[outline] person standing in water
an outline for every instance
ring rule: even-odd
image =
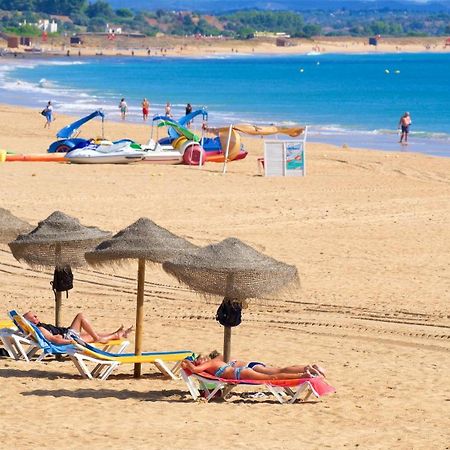
[[[144,98],[141,105],[142,107],[143,120],[146,121],[148,118],[149,113],[150,105],[149,101],[145,98]]]
[[[186,116],[191,113],[192,113],[192,105],[189,103],[187,103],[185,110],[185,112]],[[188,121],[187,124],[188,127],[190,127],[191,123],[191,121]]]
[[[401,117],[399,121],[398,128],[401,129],[401,134],[399,143],[406,145],[408,144],[408,139],[409,129],[412,122],[411,119],[410,114],[409,112],[405,112]]]
[[[165,115],[168,117],[172,117],[171,109],[171,105],[170,102],[167,102],[165,108]]]
[[[119,108],[121,115],[121,119],[124,120],[125,120],[128,109],[127,102],[126,104],[125,98],[122,98],[119,104]]]

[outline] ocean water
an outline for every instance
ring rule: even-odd
[[[398,143],[397,123],[404,111],[411,112],[412,124],[408,150],[450,157],[450,54],[367,54],[347,55],[327,54],[306,56],[260,56],[250,55],[205,57],[188,59],[166,58],[97,57],[87,58],[25,59],[13,65],[0,63],[0,88],[1,102],[42,108],[48,100],[53,100],[56,110],[79,116],[98,108],[103,108],[109,120],[119,120],[118,104],[121,97],[126,97],[130,110],[128,120],[141,121],[140,102],[144,96],[151,101],[151,115],[163,112],[166,101],[170,101],[175,118],[183,115],[185,103],[190,102],[194,108],[206,106],[209,112],[209,124],[220,125],[245,121],[260,124],[305,124],[309,126],[309,140],[352,146],[390,150],[403,150]]]

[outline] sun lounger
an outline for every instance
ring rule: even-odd
[[[37,361],[40,361],[48,355],[63,355],[76,350],[72,344],[59,345],[52,343],[45,338],[40,329],[28,321],[14,310],[9,312],[9,315],[17,327],[20,333],[14,333],[9,335],[7,339],[10,349],[8,352],[14,359],[23,359],[29,362],[32,357],[36,356],[39,351],[43,352],[37,357]],[[110,350],[117,345],[119,355],[129,345],[129,341],[125,340],[113,340],[103,344],[93,344],[102,346],[104,350]],[[1,340],[6,340],[6,335]]]
[[[335,392],[335,389],[327,383],[320,377],[307,378],[287,380],[238,380],[218,378],[205,372],[195,374],[185,369],[181,369],[181,375],[195,401],[201,396],[200,390],[205,393],[204,398],[208,401],[215,397],[218,392],[222,390],[222,398],[226,398],[235,387],[242,386],[262,386],[272,394],[281,403],[293,403],[298,400],[301,401],[306,401],[312,396],[318,398],[329,393]],[[197,386],[196,380],[199,386]]]
[[[149,363],[154,365],[165,375],[173,379],[178,379],[177,374],[180,369],[181,361],[186,358],[192,356],[192,351],[182,350],[184,351],[158,352],[151,352],[140,355],[130,354],[116,354],[100,350],[88,344],[84,345],[74,342],[75,351],[69,354],[80,372],[84,377],[89,378],[95,377],[106,380],[115,368],[122,364]],[[92,363],[96,365],[96,371],[89,371],[87,364]],[[167,363],[176,363],[170,368]]]

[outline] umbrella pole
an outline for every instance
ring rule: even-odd
[[[61,318],[62,296],[62,292],[55,291],[55,325],[59,327],[60,325],[61,327]]]
[[[135,352],[135,355],[142,355],[142,338],[143,330],[144,308],[144,294],[145,272],[145,259],[139,259],[138,264],[138,275],[137,298],[136,323]],[[140,378],[141,374],[141,363],[136,363],[134,366],[134,378]]]
[[[229,362],[230,358],[231,346],[231,327],[225,326],[224,329],[224,338],[223,357],[225,362]]]
[[[55,326],[61,326],[61,320],[62,298],[62,293],[57,291],[53,286],[55,297]],[[55,250],[55,263],[54,280],[55,280],[58,266],[61,266],[61,244],[57,242]]]

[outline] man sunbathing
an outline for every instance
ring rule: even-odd
[[[319,376],[324,376],[325,370],[317,365],[295,365],[282,368],[267,366],[260,362],[246,362],[235,360],[225,363],[221,354],[214,352],[210,355],[214,358],[202,356],[197,357],[193,362],[185,359],[182,363],[182,367],[187,369],[194,373],[206,372],[219,378],[227,379],[264,380],[291,379],[308,378]]]
[[[132,332],[133,327],[126,328],[125,330],[123,325],[114,332],[106,333],[99,333],[94,330],[89,320],[81,313],[77,314],[69,327],[59,327],[41,322],[36,314],[30,311],[23,315],[27,320],[38,327],[47,340],[55,344],[70,344],[74,339],[81,338],[84,342],[91,343],[95,342],[106,343],[111,340],[126,338]]]

